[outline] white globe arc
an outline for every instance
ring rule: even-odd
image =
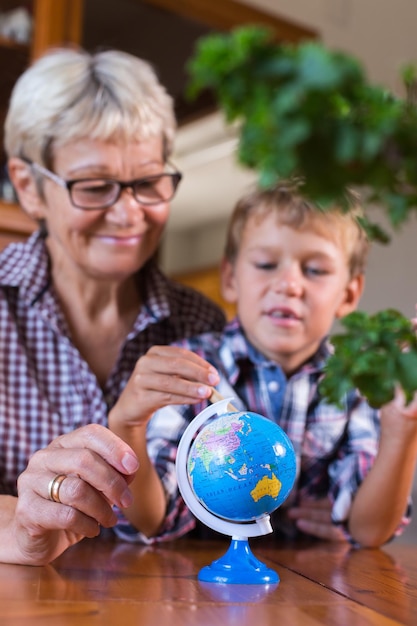
[[[213,530],[235,538],[247,538],[273,533],[269,515],[264,516],[258,519],[249,522],[237,523],[220,518],[210,512],[199,502],[190,485],[187,469],[187,458],[194,436],[203,424],[214,415],[221,415],[230,412],[227,407],[234,398],[225,398],[207,407],[196,416],[188,426],[182,436],[177,450],[176,465],[177,480],[180,492],[187,506],[197,519]]]

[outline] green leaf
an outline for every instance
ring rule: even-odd
[[[324,88],[332,88],[337,84],[339,76],[338,69],[333,59],[321,45],[314,43],[308,43],[301,46],[299,50],[299,60],[298,67],[299,78],[307,88],[323,89]]]
[[[407,99],[403,100],[368,80],[362,64],[354,56],[329,49],[320,42],[309,42],[296,45],[276,43],[269,29],[248,25],[225,34],[211,34],[199,41],[194,56],[187,65],[190,76],[190,92],[195,95],[204,88],[212,90],[228,121],[239,121],[240,134],[238,160],[256,171],[260,185],[269,186],[286,177],[303,177],[305,193],[321,211],[337,203],[347,207],[345,200],[346,187],[362,190],[363,198],[384,210],[392,225],[398,228],[417,207],[417,176],[416,157],[417,135],[417,70],[413,64],[403,69],[403,80],[407,89]],[[365,395],[372,406],[380,406],[392,399],[396,385],[402,386],[408,400],[417,388],[417,340],[410,321],[391,308],[370,316],[356,311],[343,320],[344,332],[331,338],[336,351],[327,363],[320,390],[330,402],[340,402],[349,389],[356,388]],[[385,243],[389,241],[387,233],[365,215],[361,222],[369,237]]]
[[[405,352],[398,356],[397,361],[398,374],[397,378],[406,394],[407,401],[410,401],[414,392],[417,388],[417,354],[414,352]]]
[[[408,91],[408,98],[403,100],[368,80],[363,65],[352,55],[330,49],[320,42],[306,42],[299,44],[277,44],[271,31],[259,26],[248,25],[227,33],[209,35],[198,41],[194,54],[186,66],[190,76],[188,92],[194,96],[204,89],[211,89],[228,122],[239,121],[242,135],[238,151],[239,161],[257,172],[259,181],[263,184],[294,176],[304,178],[306,192],[313,201],[324,207],[339,202],[348,186],[362,191],[364,198],[384,210],[392,225],[398,228],[417,207],[417,169],[415,165],[417,138],[417,69],[410,63],[403,71],[403,79]],[[385,244],[390,238],[379,225],[369,222],[367,231],[370,236]]]
[[[403,389],[407,400],[410,401],[417,388],[417,340],[411,321],[395,309],[387,309],[371,315],[356,310],[341,321],[346,331],[335,335],[331,339],[335,351],[326,364],[324,377],[320,384],[320,391],[329,402],[341,404],[345,392],[357,388],[373,407],[379,407],[393,399],[397,384]]]

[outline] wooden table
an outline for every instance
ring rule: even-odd
[[[196,580],[199,569],[224,553],[229,543],[194,541],[185,539],[155,547],[138,546],[104,539],[86,540],[70,549],[52,564],[44,567],[19,566],[0,564],[0,624],[7,626],[96,626],[323,626],[391,626],[400,624],[417,625],[417,547],[392,544],[381,550],[352,550],[347,546],[318,543],[285,546],[263,537],[251,541],[252,550],[256,556],[278,572],[281,581],[274,589],[255,585],[207,585]]]

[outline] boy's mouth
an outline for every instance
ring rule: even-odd
[[[288,308],[281,308],[279,309],[275,309],[268,311],[268,315],[276,319],[285,319],[298,320],[300,319],[298,315],[292,310]]]

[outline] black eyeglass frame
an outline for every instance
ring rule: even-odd
[[[124,189],[131,189],[133,195],[137,202],[145,206],[152,206],[171,201],[175,194],[179,184],[183,178],[183,174],[175,168],[173,172],[166,172],[129,181],[119,181],[115,179],[107,178],[86,178],[65,180],[54,172],[37,163],[27,159],[22,159],[32,168],[40,174],[51,180],[68,191],[69,197],[72,205],[76,208],[85,211],[105,210],[115,204],[119,199]],[[97,207],[89,207],[81,206],[73,201],[72,189],[75,184],[92,182],[94,181],[102,181],[108,183],[115,183],[118,187],[118,193],[111,201]],[[165,176],[171,177],[173,184],[173,191],[171,196],[166,199],[158,199],[154,201],[145,201],[137,198],[134,189],[136,185],[147,182],[159,179]],[[167,164],[171,167],[176,167],[169,163]]]

